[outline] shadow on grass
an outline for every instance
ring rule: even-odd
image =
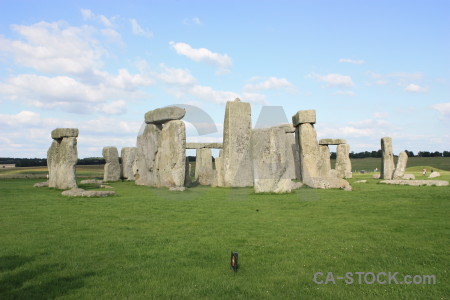
[[[89,277],[95,274],[92,272],[87,272],[75,275],[67,276],[59,276],[54,272],[62,270],[62,266],[58,264],[50,264],[38,266],[31,266],[24,270],[19,271],[17,270],[33,260],[32,258],[19,256],[5,256],[0,258],[0,299],[54,299],[62,296],[68,293],[72,290],[79,289],[84,286],[84,280]]]

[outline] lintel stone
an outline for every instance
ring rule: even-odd
[[[58,139],[66,137],[78,137],[79,131],[77,128],[55,128],[51,133],[52,140],[53,139]]]
[[[162,124],[172,120],[179,120],[183,118],[185,116],[186,110],[183,108],[178,107],[174,106],[170,106],[170,107],[159,108],[148,112],[145,115],[145,122],[148,124]]]
[[[346,144],[346,140],[344,139],[320,139],[319,141],[319,145],[335,145]]]
[[[217,149],[222,149],[223,147],[223,143],[186,143],[186,149],[200,149],[204,148]]]
[[[293,124],[294,126],[298,126],[301,124],[306,123],[315,124],[316,122],[316,111],[314,110],[299,110],[292,118]]]

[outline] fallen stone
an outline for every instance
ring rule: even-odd
[[[44,182],[35,183],[33,186],[34,187],[48,187],[49,185],[48,181]]]
[[[135,160],[136,156],[137,148],[135,147],[125,147],[121,149],[122,168],[121,166],[121,176],[122,178],[130,181],[134,180],[133,164]]]
[[[211,149],[207,148],[201,148],[196,150],[196,156],[195,180],[201,185],[210,185],[213,183],[214,175],[212,160],[212,154]]]
[[[76,197],[104,197],[111,196],[117,194],[113,191],[87,191],[83,189],[79,188],[75,188],[61,192],[63,196]]]
[[[283,128],[277,127],[273,127],[268,129],[256,129],[252,130],[251,145],[253,165],[254,187],[255,193],[265,193],[269,192],[276,193],[287,193],[291,192],[292,184],[291,178],[292,174],[288,174],[288,150],[286,140],[286,134]]]
[[[340,178],[352,178],[351,163],[350,156],[349,158],[350,146],[347,144],[339,144],[336,148],[336,163],[335,168],[337,172],[337,177]]]
[[[383,180],[379,183],[388,184],[402,185],[419,186],[448,186],[449,182],[448,181],[438,180]]]
[[[433,178],[440,177],[441,176],[439,172],[433,171],[435,172],[432,172],[429,176],[429,178]]]
[[[80,181],[80,184],[103,184],[103,180],[91,179],[87,179],[89,180],[84,180]]]
[[[392,138],[390,137],[383,137],[381,140],[382,159],[381,168],[380,174],[381,174],[380,178],[388,180],[392,179],[394,171],[395,166],[394,163],[392,147]]]
[[[411,174],[404,174],[401,179],[408,180],[415,180],[415,175]]]
[[[294,126],[296,127],[300,125],[301,124],[307,123],[314,124],[316,123],[316,111],[314,110],[300,110],[292,117],[293,125]]]
[[[320,139],[319,141],[319,145],[335,145],[346,144],[346,140],[344,139]]]
[[[108,185],[106,185],[102,184],[98,186],[101,188],[105,188],[110,189],[114,188],[112,186]]]
[[[75,174],[76,170],[76,164],[78,159],[77,150],[77,137],[62,137],[64,138],[54,139],[47,153],[47,163],[49,174],[48,186],[53,188],[62,189],[69,189],[77,187]]]
[[[329,189],[342,189],[347,191],[351,191],[352,189],[351,185],[345,179],[334,177],[308,177],[307,179],[302,182],[306,185],[312,188]]]
[[[399,153],[399,154],[396,168],[393,174],[393,178],[396,179],[400,179],[404,176],[406,167],[407,166],[408,156],[406,152],[404,151],[403,151]]]
[[[181,192],[186,190],[186,187],[171,187],[170,186],[169,191],[179,191]]]
[[[301,176],[303,181],[309,177],[319,177],[318,163],[319,155],[319,149],[316,132],[312,124],[308,123],[304,123],[296,128],[296,142],[298,143],[299,149],[300,160]]]
[[[380,179],[380,174],[373,174],[372,177],[372,179]]]
[[[51,134],[52,139],[58,139],[66,137],[78,137],[79,133],[79,130],[76,128],[55,128],[51,133]]]
[[[357,180],[359,181],[355,181],[355,183],[367,183],[367,180]]]
[[[118,151],[116,147],[104,147],[103,150],[103,156],[105,160],[104,171],[104,176],[103,180],[104,182],[108,182],[119,181],[120,179],[121,168],[120,167],[119,160]]]
[[[251,157],[251,146],[250,142],[252,129],[251,110],[250,104],[236,99],[237,100],[227,102],[225,111],[223,141],[223,174],[224,186],[231,187],[244,187],[253,185],[253,169]]]
[[[162,124],[172,120],[178,120],[182,119],[185,115],[186,111],[184,108],[180,108],[175,106],[171,106],[169,107],[160,108],[147,112],[145,115],[145,122],[148,124]]]
[[[223,143],[186,143],[186,149],[200,149],[204,148],[217,149],[222,149],[223,147]]]

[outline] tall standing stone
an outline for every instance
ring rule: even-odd
[[[77,143],[78,129],[72,128],[58,128],[53,130],[51,134],[53,141],[47,153],[47,164],[49,172],[49,181],[48,186],[59,189],[71,189],[77,187],[75,173],[76,164],[78,159],[77,150]]]
[[[127,180],[134,180],[133,164],[135,161],[137,149],[136,147],[126,147],[121,149],[122,166],[121,170],[122,172],[121,177]]]
[[[207,148],[196,149],[196,161],[195,176],[195,180],[201,185],[211,185],[213,182],[213,175],[212,154],[211,149]]]
[[[395,179],[402,179],[405,174],[405,170],[407,165],[408,157],[407,153],[404,151],[400,152],[399,154],[396,168],[393,175],[394,180]]]
[[[251,162],[250,144],[252,126],[251,119],[251,108],[249,103],[242,102],[238,99],[227,102],[226,106],[224,122],[223,147],[223,171],[224,185],[228,187],[238,187],[253,186],[252,160]]]
[[[391,180],[393,177],[394,168],[395,168],[393,156],[392,145],[392,138],[390,137],[383,137],[381,140],[382,160],[380,172],[380,178],[382,179]]]
[[[317,177],[320,175],[318,170],[319,148],[317,141],[317,137],[316,132],[312,124],[308,123],[303,123],[297,127],[296,131],[296,135],[298,140],[299,148],[300,161],[301,173],[302,180],[304,180],[308,177]]]
[[[319,176],[323,177],[327,177],[330,176],[331,167],[330,152],[328,145],[319,145],[319,157],[318,162]]]
[[[162,125],[150,124],[146,124],[142,135],[138,136],[137,141],[137,148],[135,164],[135,183],[138,185],[154,186],[158,186],[159,180],[158,172],[156,164],[156,158],[158,151],[160,141],[160,137],[162,130]]]
[[[270,192],[281,193],[286,193],[291,191],[292,185],[292,174],[289,174],[288,169],[288,153],[291,150],[287,148],[286,138],[286,134],[283,128],[277,127],[266,129],[256,129],[252,131],[251,145],[253,165],[254,187],[256,193]]]
[[[119,161],[118,151],[116,147],[104,147],[103,150],[103,156],[105,160],[104,173],[104,179],[102,179],[106,182],[116,181],[120,180],[120,173],[121,173]]]
[[[215,170],[214,181],[212,185],[213,186],[223,187],[224,186],[224,182],[223,175],[224,175],[223,168],[223,150],[220,150],[219,152],[219,156],[215,158]]]
[[[336,163],[335,170],[336,168],[337,177],[342,178],[352,178],[351,163],[351,161],[349,155],[350,148],[349,144],[339,144],[336,148]]]
[[[183,187],[185,182],[186,148],[186,131],[184,122],[180,120],[175,120],[164,123],[161,133],[159,145],[156,158],[156,164],[159,175],[159,180],[158,187]]]
[[[191,164],[190,165],[188,157],[186,157],[185,172],[185,181],[184,186],[189,187],[192,183],[190,174],[190,170]]]
[[[285,135],[287,155],[287,172],[288,176],[292,179],[296,179],[300,180],[301,178],[300,170],[301,170],[300,166],[299,155],[298,143],[296,142],[295,135],[291,132],[286,132]],[[295,132],[295,129],[292,130]]]

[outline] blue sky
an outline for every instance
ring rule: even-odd
[[[79,157],[100,156],[103,146],[134,147],[145,112],[160,107],[175,104],[187,104],[199,107],[207,112],[217,125],[218,132],[200,136],[192,124],[187,125],[188,142],[221,142],[225,103],[237,97],[251,103],[254,125],[263,106],[282,106],[288,120],[299,109],[316,109],[318,138],[346,138],[354,152],[378,150],[382,136],[392,136],[395,154],[405,149],[434,151],[450,150],[450,32],[450,1],[145,1],[17,1],[1,0],[0,8],[0,157],[44,157],[51,142],[50,131],[58,127],[75,127],[80,129],[78,144]],[[279,114],[274,114],[274,118],[283,122]]]

